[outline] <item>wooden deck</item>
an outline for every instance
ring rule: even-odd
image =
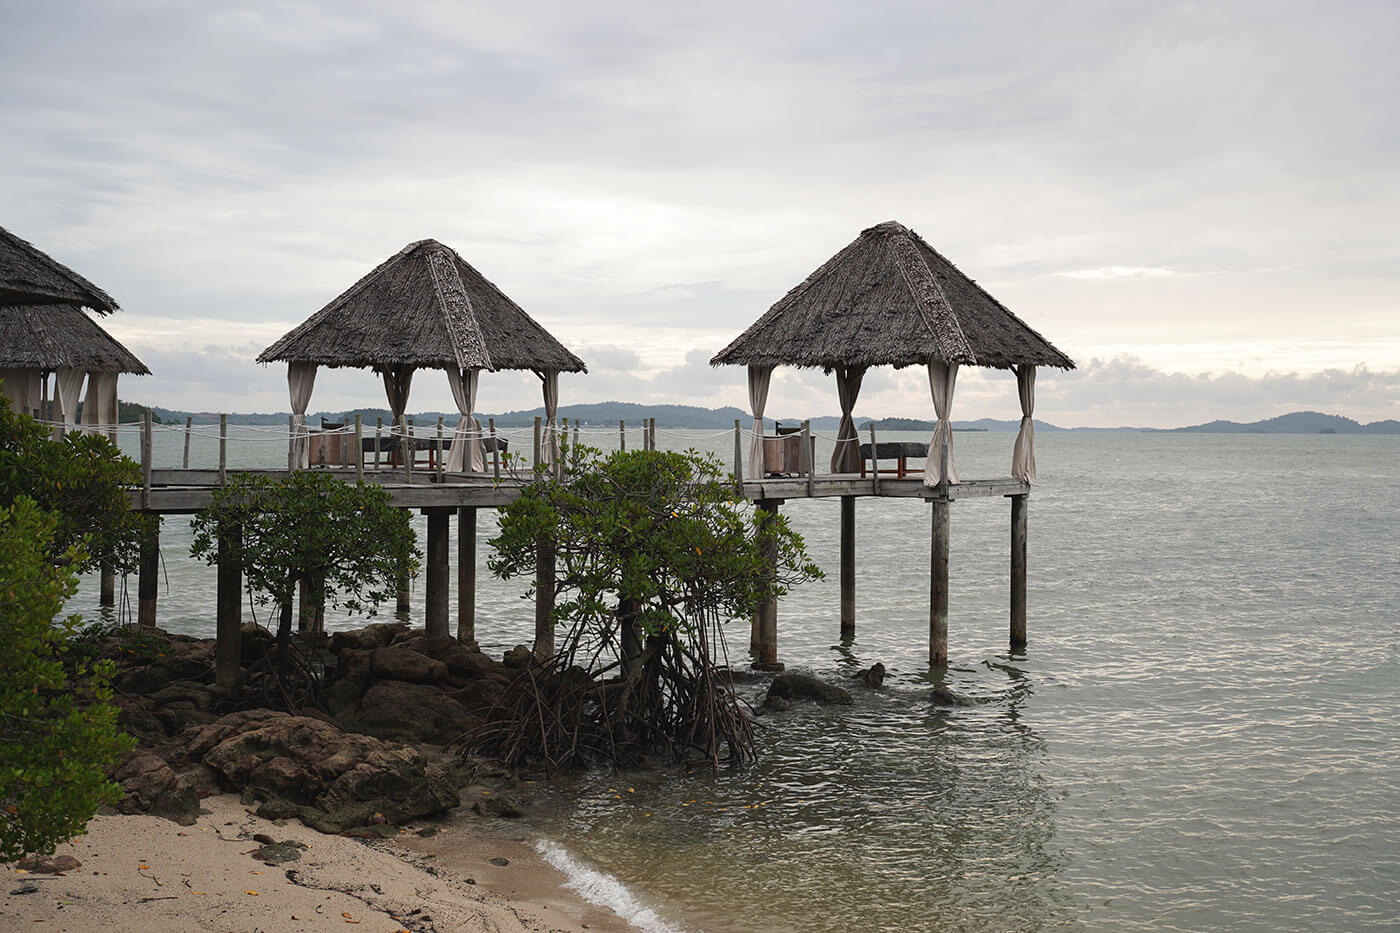
[[[898,479],[883,477],[878,480],[853,474],[816,474],[808,476],[773,477],[743,483],[744,497],[751,501],[785,500],[809,498],[870,497],[945,499],[952,500],[1027,495],[1031,485],[1015,478],[974,479],[941,487],[925,487],[921,477]],[[408,477],[401,471],[364,471],[364,479],[388,488],[394,507],[421,508],[499,507],[517,498],[526,480],[485,475],[446,474],[440,481],[435,473],[421,472]],[[207,507],[220,484],[220,471],[214,469],[196,470],[152,470],[149,490],[136,488],[130,492],[132,508],[162,514],[193,514]],[[350,482],[357,480],[354,469],[329,469],[324,471]],[[255,473],[276,479],[288,476],[287,471],[229,471],[225,474]]]

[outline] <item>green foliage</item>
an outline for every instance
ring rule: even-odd
[[[103,436],[71,431],[63,440],[52,439],[47,428],[27,416],[13,413],[7,398],[0,396],[0,506],[10,504],[23,495],[57,517],[49,551],[49,561],[57,565],[73,558],[69,555],[81,553],[75,568],[80,574],[105,563],[122,574],[136,569],[141,539],[155,527],[156,518],[132,511],[128,505],[127,488],[140,483],[140,468]]]
[[[80,832],[99,805],[120,798],[120,788],[104,778],[104,768],[132,743],[116,729],[116,710],[108,703],[111,662],[76,662],[75,674],[89,689],[95,702],[79,707],[61,660],[77,617],[53,625],[53,620],[77,585],[72,567],[82,564],[82,555],[72,550],[61,553],[62,563],[54,563],[55,534],[61,525],[59,518],[40,509],[31,499],[23,497],[0,508],[0,668],[5,674],[0,679],[0,861],[12,861],[30,852],[50,853],[55,845]]]
[[[347,484],[324,472],[297,471],[278,483],[256,474],[239,474],[215,494],[209,507],[194,519],[192,555],[215,565],[219,559],[221,537],[227,557],[241,568],[247,585],[258,602],[276,604],[280,611],[279,638],[284,641],[290,630],[292,604],[299,584],[305,584],[317,603],[344,604],[349,611],[374,613],[375,606],[397,591],[397,581],[416,567],[419,554],[406,511],[391,506],[388,492],[375,484]]]
[[[685,629],[705,618],[725,620],[749,616],[761,598],[783,595],[791,584],[823,575],[807,557],[803,541],[781,515],[760,526],[713,457],[660,451],[617,451],[606,456],[587,448],[575,451],[568,482],[545,481],[533,485],[501,511],[500,534],[489,542],[496,552],[487,565],[502,579],[536,571],[539,539],[553,541],[556,570],[556,619],[564,623],[609,624],[621,602],[638,605],[636,618],[645,635]],[[764,546],[776,548],[776,565],[770,569]]]

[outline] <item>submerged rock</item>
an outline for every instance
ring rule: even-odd
[[[868,669],[860,671],[854,678],[859,682],[865,685],[873,688],[877,688],[881,687],[886,675],[886,669],[882,663],[876,662],[873,666]]]
[[[948,706],[969,706],[976,705],[977,700],[957,692],[943,685],[939,684],[933,688],[932,697],[936,703]]]
[[[776,676],[771,683],[767,697],[788,700],[808,700],[829,704],[852,704],[853,698],[849,691],[839,686],[827,683],[813,676],[799,673],[783,673]]]

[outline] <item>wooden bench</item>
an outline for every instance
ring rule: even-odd
[[[907,462],[910,459],[927,459],[927,445],[919,442],[895,441],[893,442],[878,442],[875,451],[876,455],[874,459],[882,463],[894,460],[896,466],[892,469],[878,469],[879,475],[889,475],[905,479],[911,472]],[[860,454],[862,462],[861,473],[862,478],[875,472],[866,467],[872,460],[871,443],[860,444]],[[923,467],[917,465],[912,472],[919,475],[923,472]]]

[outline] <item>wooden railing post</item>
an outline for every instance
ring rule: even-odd
[[[354,417],[354,458],[357,482],[363,482],[363,413],[356,413]]]
[[[742,433],[741,423],[739,419],[735,419],[734,424],[734,469],[733,473],[735,480],[737,494],[742,498],[744,493],[743,486]]]
[[[183,451],[182,466],[182,470],[188,470],[190,463],[190,447],[192,428],[192,416],[187,416],[185,427],[185,431]]]
[[[220,420],[219,470],[218,480],[221,487],[227,484],[227,441],[228,417],[226,413],[220,413]]]

